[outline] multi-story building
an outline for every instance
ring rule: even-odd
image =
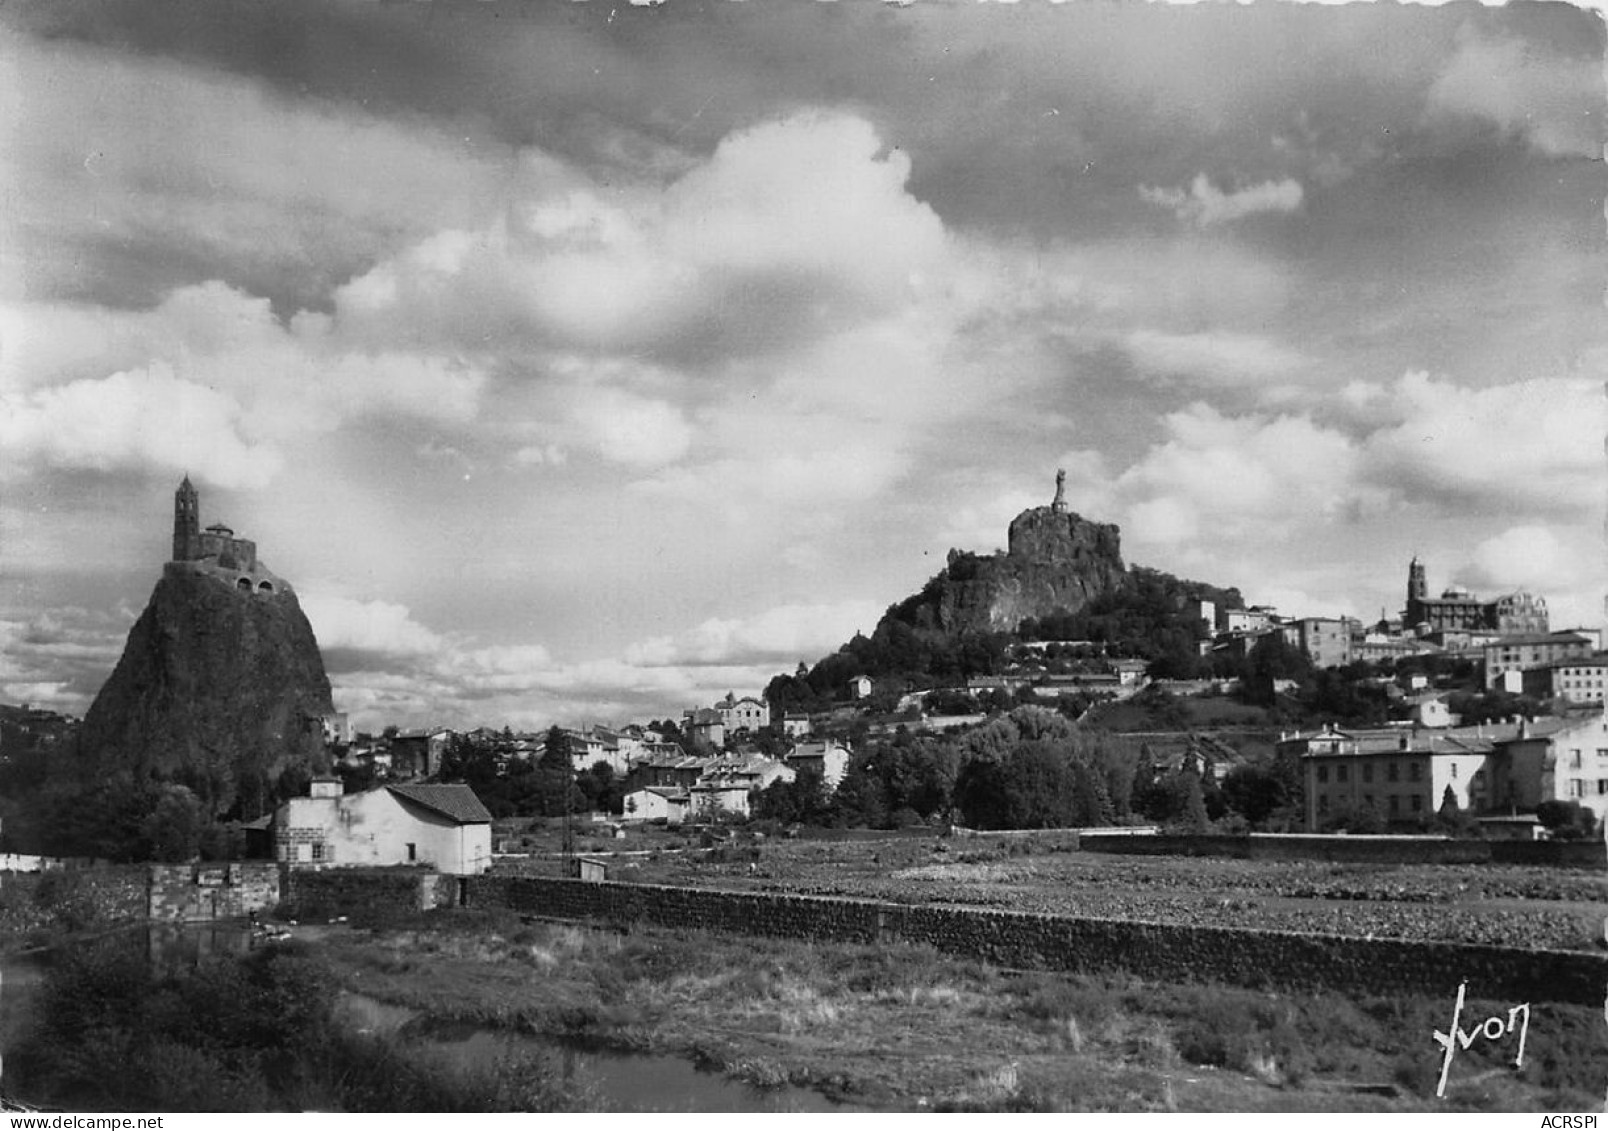
[[[1608,714],[1596,712],[1567,720],[1549,719],[1525,726],[1519,732],[1500,741],[1492,776],[1499,809],[1532,810],[1545,800],[1576,801],[1592,811],[1600,822],[1608,811]]]
[[[717,706],[726,735],[733,735],[741,731],[758,731],[770,725],[770,708],[766,702],[756,697],[746,696],[739,698],[730,692]]]
[[[1220,630],[1225,633],[1234,634],[1255,634],[1267,630],[1273,622],[1273,611],[1266,607],[1259,606],[1251,609],[1225,609],[1220,612]]]
[[[1599,653],[1593,655],[1555,661],[1545,666],[1540,672],[1546,676],[1546,693],[1549,697],[1579,703],[1604,704],[1608,697],[1608,653]]]
[[[1331,668],[1345,666],[1353,661],[1353,634],[1359,626],[1350,618],[1322,618],[1310,617],[1295,621],[1295,643],[1317,668]]]
[[[1482,646],[1481,653],[1484,665],[1484,683],[1487,688],[1506,687],[1503,673],[1524,671],[1540,668],[1558,661],[1585,657],[1593,650],[1593,643],[1585,634],[1567,631],[1555,633],[1541,633],[1503,636]],[[1522,680],[1520,676],[1520,685],[1509,690],[1522,690]]]
[[[1564,725],[1558,719],[1535,723],[1519,722],[1427,730],[1396,728],[1341,730],[1331,727],[1315,733],[1285,736],[1276,747],[1280,757],[1299,757],[1306,788],[1307,829],[1319,831],[1330,816],[1349,810],[1371,809],[1388,822],[1408,822],[1435,814],[1443,803],[1448,787],[1461,810],[1476,813],[1514,805],[1534,807],[1541,790],[1538,774],[1525,763],[1515,772],[1502,744],[1521,738],[1540,738]]]

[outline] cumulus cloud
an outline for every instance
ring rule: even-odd
[[[1487,510],[1535,508],[1554,513],[1582,515],[1595,512],[1602,503],[1603,439],[1608,418],[1602,385],[1590,378],[1540,378],[1475,390],[1420,372],[1411,372],[1390,385],[1354,384],[1345,395],[1350,404],[1383,423],[1366,438],[1367,470],[1372,481],[1418,500],[1471,504]]]
[[[225,487],[261,487],[271,480],[280,467],[281,457],[272,447],[245,440],[241,407],[228,395],[178,378],[165,364],[145,370],[115,373],[101,380],[84,380],[21,394],[0,394],[0,447],[8,452],[3,467],[15,476],[37,464],[60,468],[83,468],[105,471],[150,467],[192,471]]]
[[[0,361],[0,436],[7,442],[9,472],[15,477],[34,465],[101,470],[177,469],[195,472],[221,487],[262,487],[272,480],[284,462],[286,450],[309,436],[333,432],[354,419],[404,415],[439,423],[469,421],[476,413],[486,376],[480,366],[457,356],[352,347],[326,315],[303,315],[285,327],[274,318],[267,301],[214,281],[176,289],[151,311],[93,313],[63,304],[9,305],[6,325],[17,328]]]
[[[1474,547],[1469,567],[1458,574],[1458,581],[1477,590],[1506,591],[1520,589],[1541,593],[1577,587],[1582,580],[1582,565],[1589,574],[1591,557],[1582,558],[1577,547],[1568,545],[1550,527],[1528,524],[1511,527]]]
[[[748,618],[711,618],[676,637],[659,637],[629,646],[625,653],[626,662],[651,667],[769,662],[786,667],[800,660],[811,661],[835,649],[857,631],[871,631],[883,611],[871,602],[854,601],[837,604],[794,604],[779,606]]]
[[[938,215],[906,191],[910,160],[898,151],[886,153],[872,126],[852,115],[806,112],[732,133],[705,162],[663,188],[569,188],[561,193],[533,193],[485,228],[439,232],[344,285],[334,297],[342,318],[374,335],[448,335],[460,341],[536,334],[556,346],[579,346],[622,354],[652,349],[678,354],[708,352],[716,340],[731,349],[766,352],[837,323],[847,324],[900,306],[919,288],[922,274],[942,261],[948,247]]]
[[[1203,228],[1231,222],[1260,213],[1290,213],[1300,208],[1304,195],[1302,185],[1294,179],[1262,182],[1229,192],[1218,189],[1205,174],[1196,175],[1187,190],[1141,186],[1138,193],[1147,202],[1171,210],[1180,220]]]
[[[1431,87],[1427,98],[1430,118],[1469,117],[1491,123],[1506,134],[1522,138],[1538,153],[1553,157],[1583,156],[1600,160],[1603,156],[1605,91],[1601,58],[1564,54],[1531,40],[1483,33],[1472,24],[1464,24],[1457,36],[1457,49]]]
[[[408,608],[400,604],[376,600],[361,600],[332,595],[302,594],[299,599],[322,650],[375,654],[381,656],[429,656],[447,647],[444,638],[413,619]]]
[[[1228,416],[1201,402],[1162,417],[1165,438],[1113,479],[1103,482],[1091,476],[1068,482],[1069,497],[1082,497],[1089,513],[1125,513],[1127,529],[1139,543],[1156,548],[1181,546],[1211,535],[1226,541],[1258,536],[1278,539],[1297,525],[1313,521],[1332,521],[1378,502],[1377,494],[1357,485],[1360,451],[1344,434],[1321,427],[1301,414]]]

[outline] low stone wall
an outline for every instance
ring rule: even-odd
[[[638,924],[850,943],[909,942],[1006,966],[1088,973],[1119,970],[1157,981],[1215,981],[1257,988],[1326,989],[1346,993],[1454,998],[1460,982],[1467,980],[1471,996],[1515,1004],[1545,1000],[1600,1005],[1608,984],[1608,955],[1399,940],[1382,940],[930,906],[912,906],[869,900],[514,876],[451,877],[407,871],[349,869],[290,873],[292,900],[306,919],[350,916],[357,923],[435,906],[505,909],[543,918],[627,926]]]
[[[282,875],[279,865],[269,863],[235,862],[226,864],[151,865],[148,873],[146,913],[150,920],[168,922],[200,922],[243,917],[254,911],[272,910],[281,901]]]
[[[1323,988],[1352,993],[1455,996],[1459,981],[1468,980],[1472,995],[1499,1000],[1601,1003],[1608,980],[1608,955],[1395,940],[1374,940],[956,908],[900,905],[875,901],[522,877],[476,877],[467,881],[468,905],[505,907],[545,917],[595,920],[621,925],[644,922],[663,926],[849,942],[907,941],[1004,965],[1084,972],[1119,970],[1158,980],[1209,980],[1256,987]]]
[[[332,868],[328,869],[290,869],[286,871],[285,900],[292,914],[306,921],[329,920],[343,915],[360,925],[382,925],[391,920],[440,906],[456,904],[460,878],[415,868]]]
[[[1557,841],[1535,842],[1421,837],[1254,834],[1246,836],[1122,835],[1085,832],[1079,839],[1081,850],[1116,854],[1204,856],[1262,860],[1316,860],[1339,863],[1424,864],[1511,864],[1608,868],[1608,850],[1601,841]]]
[[[146,869],[141,865],[105,865],[96,867],[53,869],[31,873],[7,873],[0,877],[0,931],[23,931],[54,924],[76,930],[101,925],[139,920],[146,915],[147,888]]]

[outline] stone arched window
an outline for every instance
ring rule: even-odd
[[[273,586],[268,580],[259,581],[257,588],[259,592],[269,594],[273,593]]]
[[[241,577],[237,579],[236,586],[240,591],[251,593],[252,588],[252,584],[249,578],[245,577]]]

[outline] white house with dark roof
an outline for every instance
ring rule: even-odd
[[[687,789],[669,786],[647,786],[625,795],[623,802],[626,819],[644,821],[665,820],[667,824],[680,824],[686,817],[690,803],[690,796]]]
[[[461,784],[391,785],[353,794],[342,794],[339,778],[314,778],[308,796],[287,800],[273,815],[274,858],[294,868],[422,864],[443,873],[463,875],[488,871],[491,864],[491,815],[469,787]]]

